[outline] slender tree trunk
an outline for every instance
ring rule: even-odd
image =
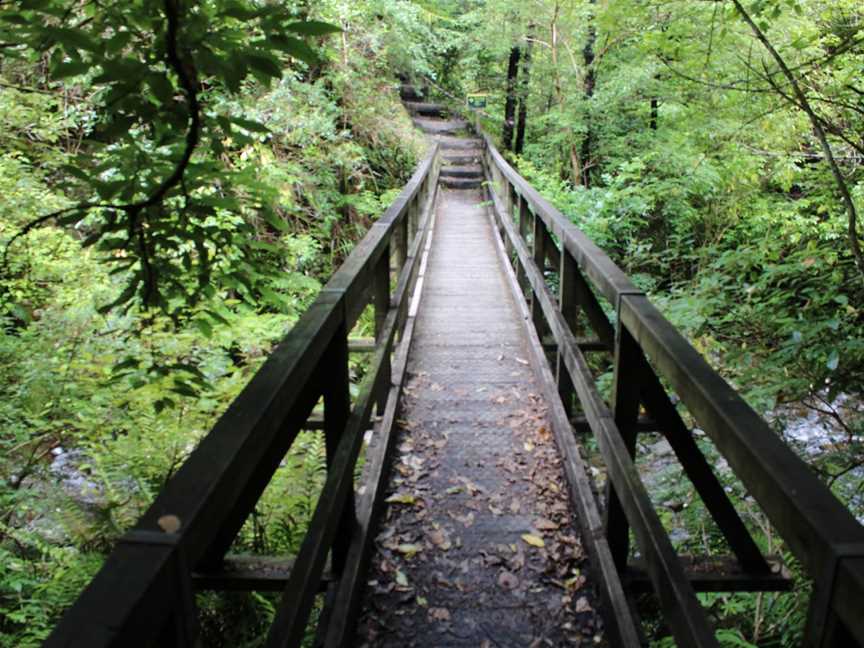
[[[531,52],[532,48],[531,37],[533,33],[533,26],[529,26],[527,42],[522,59],[522,70],[520,84],[518,116],[515,141],[513,151],[518,155],[522,153],[524,147],[525,133],[527,118],[527,104],[529,96],[530,76]]]
[[[519,63],[521,55],[521,51],[518,46],[514,46],[510,51],[507,76],[507,88],[505,105],[504,122],[502,132],[503,147],[507,150],[512,150],[512,146],[515,124],[517,97],[517,87]]]
[[[658,128],[659,108],[659,100],[655,97],[650,98],[650,129],[655,132]]]
[[[555,96],[563,118],[566,105],[566,98],[563,91],[558,53],[559,34],[558,23],[560,11],[560,3],[556,2],[554,14],[551,26],[551,53],[554,72],[554,84]],[[562,118],[562,126],[565,130],[565,136],[569,141],[565,146],[564,157],[569,159],[562,162],[562,176],[565,180],[568,175],[574,184],[581,184],[581,171],[578,152],[574,140],[567,136],[572,134],[570,127],[566,120]],[[565,170],[569,165],[569,173]]]
[[[585,68],[585,76],[583,88],[583,97],[586,108],[584,112],[586,123],[586,131],[582,141],[580,155],[582,167],[582,184],[586,187],[591,186],[591,150],[593,146],[593,136],[591,127],[589,103],[594,93],[596,82],[595,70],[594,66],[595,60],[594,48],[596,40],[596,29],[593,23],[594,17],[592,13],[588,18],[590,22],[585,46],[583,50],[583,60]],[[597,0],[589,0],[589,4],[595,5]]]
[[[814,132],[833,175],[847,212],[849,244],[859,272],[864,276],[864,256],[861,249],[857,231],[857,211],[847,183],[834,155],[821,121],[814,110],[796,77],[777,50],[772,45],[763,32],[738,0],[732,0],[735,8],[776,63],[792,89],[793,97],[789,97],[775,87],[780,94],[799,107],[808,117]]]

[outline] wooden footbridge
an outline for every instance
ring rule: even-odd
[[[392,206],[378,219],[299,321],[133,528],[121,538],[102,569],[59,623],[47,646],[201,646],[194,592],[201,590],[281,590],[266,646],[439,646],[644,645],[632,594],[651,590],[679,647],[719,646],[696,591],[778,591],[790,587],[787,571],[761,552],[694,438],[689,420],[705,432],[814,582],[803,646],[864,646],[864,529],[797,456],[708,364],[606,255],[527,183],[484,136],[461,133],[466,124],[441,118],[441,106],[410,105],[433,141],[432,148]],[[232,542],[301,430],[321,430],[327,440],[327,479],[298,555],[264,570],[230,553]],[[677,555],[634,463],[637,436],[645,431],[663,434],[729,546],[726,561]],[[607,477],[605,494],[593,488],[582,444],[593,435]],[[611,395],[603,397],[588,355],[604,355],[615,369]],[[362,352],[372,359],[355,398],[349,389],[349,356]],[[367,306],[375,310],[375,342],[350,336]],[[365,458],[361,478],[354,479],[360,454]]]

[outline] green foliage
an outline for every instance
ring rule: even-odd
[[[168,17],[174,3],[88,5],[57,15],[68,3],[49,1],[2,5],[0,35],[5,54],[0,81],[0,247],[11,243],[0,280],[0,524],[0,646],[36,646],[98,568],[115,539],[132,525],[245,384],[410,175],[425,145],[402,108],[387,61],[396,56],[385,39],[392,20],[381,21],[370,8],[358,13],[340,3],[319,3],[313,16],[302,2],[276,5],[223,0],[187,7],[176,16],[180,69],[172,65]],[[296,551],[323,483],[324,452],[321,434],[302,434],[236,541],[235,551],[288,555]],[[213,646],[256,644],[274,607],[273,596],[201,596],[203,626]],[[184,163],[197,111],[200,123],[192,156]],[[17,239],[20,230],[36,220],[40,225]],[[368,317],[360,322],[361,336],[370,334]],[[183,182],[164,184],[180,168]],[[153,204],[136,207],[168,186]],[[78,209],[82,203],[119,205]],[[43,215],[60,212],[63,217],[38,221]]]
[[[264,277],[274,268],[273,260],[254,243],[260,222],[277,233],[287,229],[252,166],[234,163],[244,148],[267,136],[269,128],[259,121],[228,110],[219,97],[237,95],[250,86],[266,87],[281,76],[288,59],[317,65],[318,57],[302,38],[327,34],[339,29],[321,21],[299,21],[291,5],[261,5],[235,0],[204,3],[192,11],[175,1],[86,5],[70,13],[67,1],[49,0],[5,6],[0,14],[0,39],[22,44],[6,51],[25,62],[41,57],[48,62],[49,83],[63,82],[79,94],[87,88],[86,104],[94,118],[78,124],[82,143],[65,161],[62,188],[76,203],[61,210],[44,209],[29,226],[53,220],[63,226],[75,225],[85,237],[84,246],[93,246],[123,279],[105,308],[141,304],[177,316],[227,287],[252,304],[266,302],[269,295]]]

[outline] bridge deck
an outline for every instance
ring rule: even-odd
[[[792,585],[782,566],[764,556],[691,432],[690,417],[712,442],[814,582],[803,646],[864,646],[864,528],[807,466],[709,365],[612,260],[520,176],[489,141],[460,137],[464,123],[419,120],[438,141],[405,186],[270,357],[162,490],[135,527],[120,539],[105,564],[59,623],[45,645],[54,648],[154,645],[184,647],[201,644],[195,590],[283,591],[266,640],[267,647],[304,646],[316,597],[326,591],[314,645],[443,646],[645,645],[628,594],[651,589],[678,646],[718,648],[720,643],[696,591],[785,591]],[[326,482],[295,559],[271,556],[283,570],[249,568],[248,557],[230,555],[231,545],[301,430],[323,430],[328,453]],[[680,556],[672,543],[633,459],[639,433],[662,432],[733,555]],[[582,455],[576,430],[590,431],[606,471],[605,521]],[[610,405],[602,394],[585,353],[606,353],[613,366]],[[382,409],[367,454],[360,489],[354,479],[363,440],[377,405]],[[375,344],[349,336],[370,303],[375,313]],[[351,390],[350,354],[373,352],[357,390]],[[534,324],[555,347],[554,365],[547,363]],[[631,562],[631,531],[640,561]],[[578,396],[580,418],[568,412]],[[416,313],[411,294],[424,296]],[[598,614],[595,594],[603,601],[604,618]],[[586,554],[590,554],[592,580],[587,579]],[[424,104],[424,115],[443,112]],[[388,456],[394,466],[386,483]]]
[[[387,505],[379,524],[357,643],[378,646],[486,646],[573,645],[602,635],[602,623],[585,576],[587,565],[555,443],[546,416],[546,404],[529,361],[528,329],[521,316],[496,247],[495,234],[478,189],[442,189],[402,402]]]

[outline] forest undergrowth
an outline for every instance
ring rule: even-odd
[[[864,516],[864,394],[864,288],[856,216],[864,204],[864,13],[857,0],[762,0],[755,2],[492,0],[384,0],[265,3],[231,0],[201,3],[189,22],[174,2],[103,3],[37,0],[0,6],[0,374],[0,646],[37,646],[102,563],[113,542],[135,521],[410,175],[425,145],[398,101],[398,76],[442,87],[451,97],[482,96],[482,123],[524,176],[619,264],[699,350],[798,451],[860,519]],[[236,551],[291,555],[305,530],[323,476],[323,443],[312,433],[299,440],[239,537]],[[806,579],[790,594],[704,595],[724,646],[796,646],[806,610]],[[663,518],[684,553],[724,550],[658,438],[644,437],[640,460]],[[274,607],[271,595],[203,596],[199,598],[208,645],[257,645]],[[704,437],[697,435],[764,549],[790,558],[765,519]],[[665,628],[650,627],[655,646],[670,645]]]

